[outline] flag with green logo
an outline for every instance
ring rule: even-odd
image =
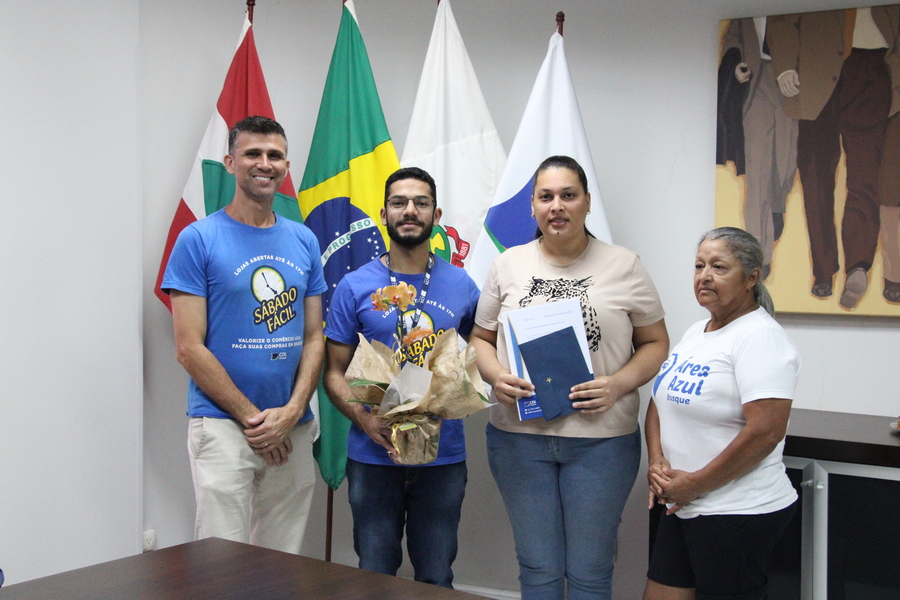
[[[401,160],[401,165],[424,168],[434,178],[443,212],[440,225],[434,226],[430,247],[439,256],[452,264],[470,270],[472,250],[480,232],[506,161],[506,155],[484,98],[475,72],[453,14],[450,0],[442,0],[438,6],[431,39],[426,56]],[[482,281],[476,280],[480,288]]]

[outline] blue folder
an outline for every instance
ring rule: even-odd
[[[545,420],[550,420],[576,412],[568,397],[572,386],[594,379],[586,364],[573,327],[571,326],[520,344],[518,346],[533,385]]]

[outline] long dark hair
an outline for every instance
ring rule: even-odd
[[[572,171],[576,173],[583,188],[585,195],[588,195],[588,183],[586,173],[579,163],[574,159],[565,155],[555,155],[545,159],[537,168],[532,178],[532,199],[536,190],[536,184],[538,175],[542,172],[551,168],[564,168]],[[543,233],[538,225],[535,235],[535,239],[541,238]],[[585,224],[584,228],[585,234],[590,237],[595,237],[588,229]]]

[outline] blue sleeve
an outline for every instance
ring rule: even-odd
[[[353,291],[345,276],[339,283],[332,296],[328,312],[324,333],[326,337],[338,342],[355,346],[358,342],[358,333],[362,328],[358,321],[356,311],[356,304]]]
[[[168,261],[162,284],[161,289],[167,293],[172,289],[203,297],[208,297],[207,260],[207,251],[200,234],[195,227],[188,226],[179,234]]]
[[[471,332],[475,323],[475,315],[480,294],[479,289],[471,278],[467,276],[468,290],[468,300],[465,312],[462,316],[458,330],[458,334],[464,336],[468,336]]]
[[[323,294],[327,289],[327,284],[325,280],[323,266],[320,257],[318,241],[314,234],[309,229],[304,226],[305,230],[304,241],[310,256],[310,266],[311,270],[307,287],[306,296],[311,296]]]

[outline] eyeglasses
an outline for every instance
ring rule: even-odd
[[[408,198],[404,196],[393,196],[387,199],[387,206],[393,210],[402,210],[406,208],[411,201],[418,212],[423,212],[432,209],[434,205],[434,201],[429,196],[419,196],[412,198]]]

